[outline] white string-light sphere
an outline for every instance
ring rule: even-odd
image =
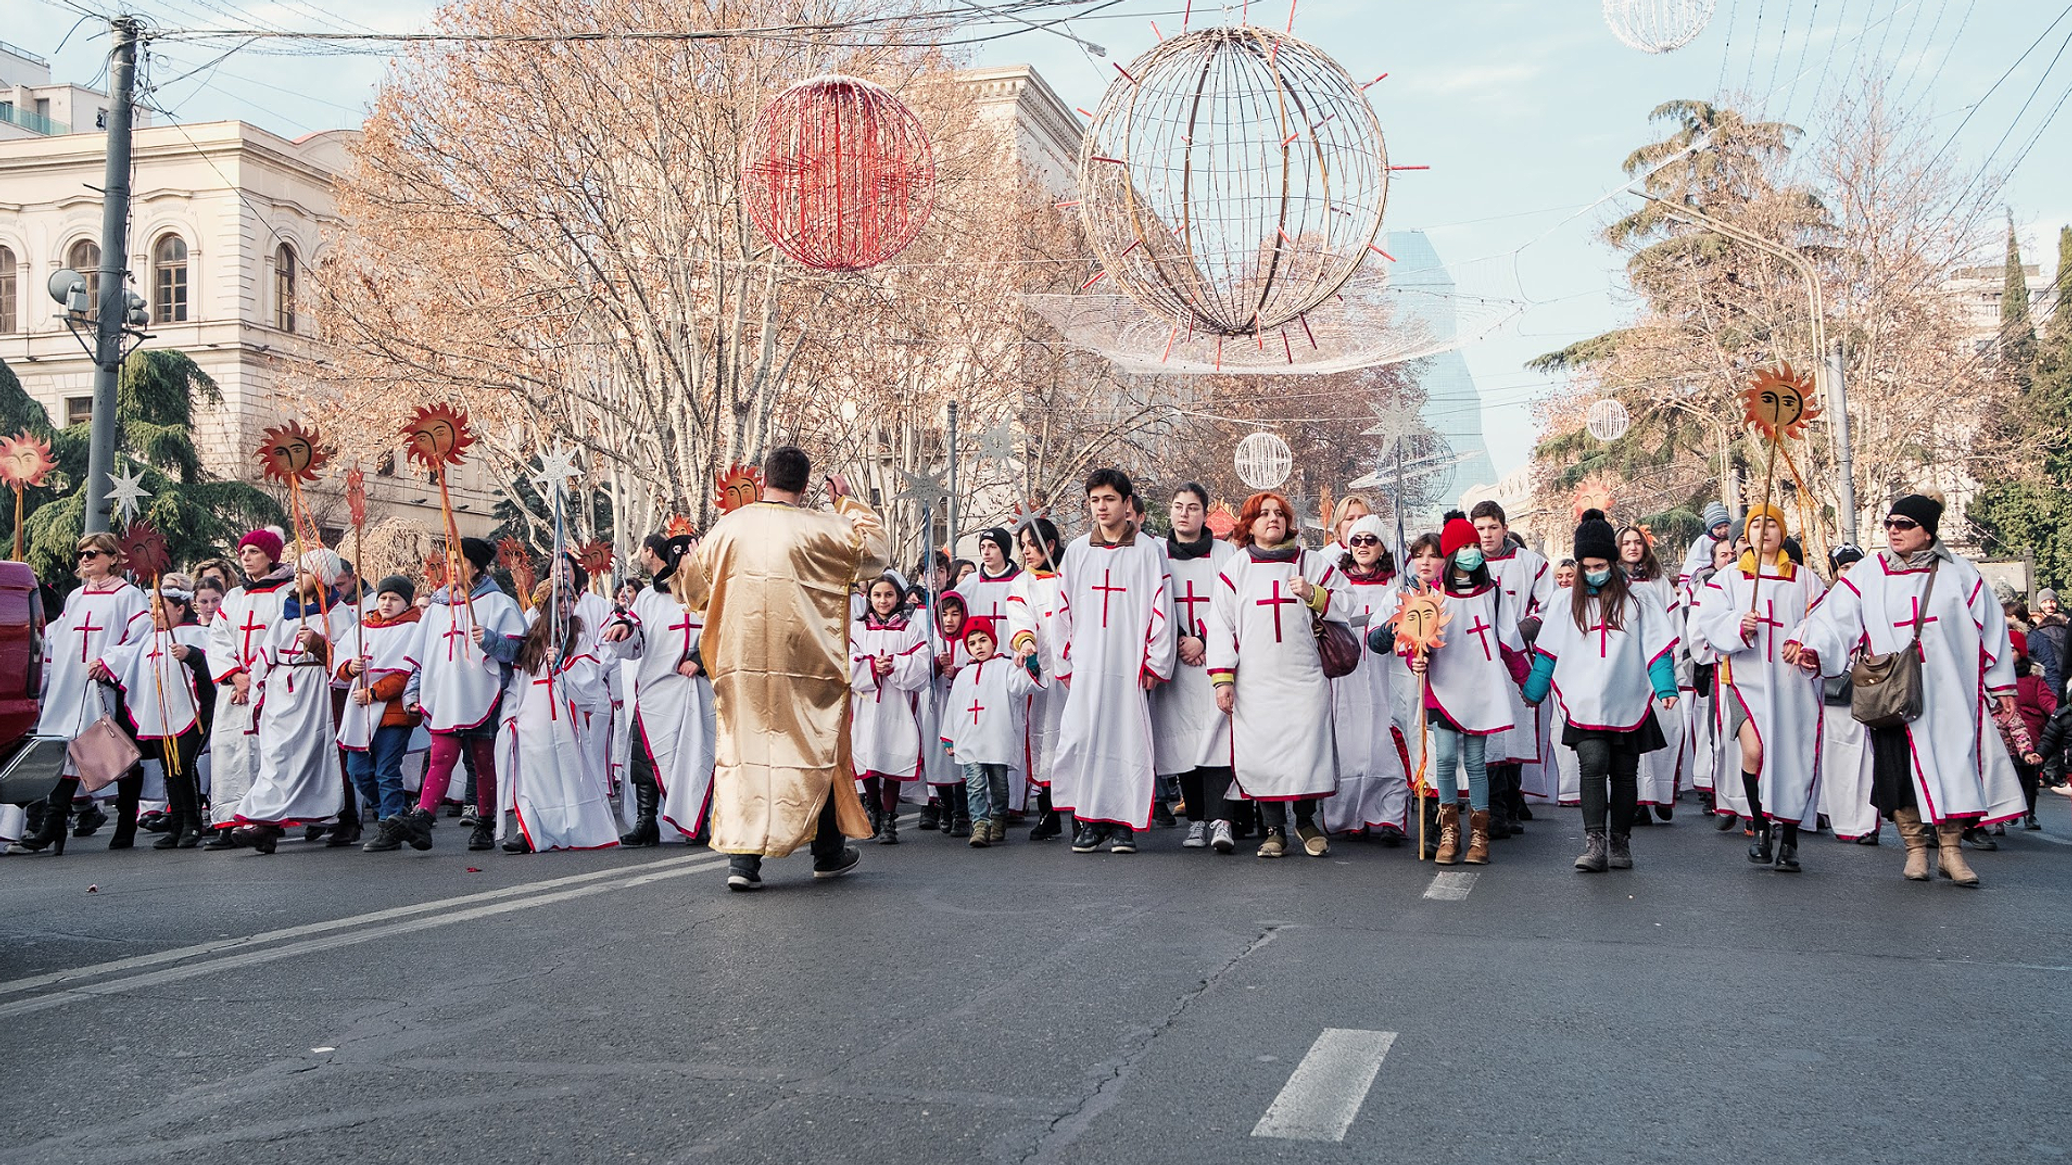
[[[1191,333],[1251,337],[1292,322],[1336,293],[1369,256],[1382,222],[1389,172],[1381,127],[1357,83],[1336,61],[1310,44],[1274,30],[1250,26],[1212,28],[1172,38],[1117,71],[1083,138],[1079,177],[1081,215],[1104,273],[1140,304]]]
[[[1254,490],[1271,490],[1288,480],[1292,470],[1292,450],[1283,438],[1271,432],[1260,431],[1248,435],[1239,442],[1235,451],[1234,468],[1241,481]]]
[[[1606,24],[1620,41],[1628,46],[1650,54],[1666,53],[1684,46],[1697,37],[1707,26],[1714,12],[1717,0],[1603,0],[1603,14]]]
[[[1630,414],[1622,402],[1613,398],[1603,398],[1592,403],[1586,414],[1586,429],[1592,436],[1601,441],[1608,442],[1616,440],[1624,435],[1630,427]]]

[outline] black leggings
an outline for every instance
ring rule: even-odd
[[[1233,769],[1227,767],[1201,767],[1179,775],[1178,779],[1185,805],[1186,816],[1190,823],[1199,823],[1224,815],[1224,805],[1233,777]]]
[[[1286,832],[1289,801],[1263,801],[1258,804],[1267,828]],[[1314,815],[1318,803],[1316,798],[1297,799],[1293,802],[1295,819],[1298,828],[1314,826]]]
[[[1577,738],[1572,746],[1577,755],[1580,774],[1580,797],[1584,826],[1589,833],[1605,831],[1608,807],[1611,832],[1622,835],[1630,832],[1636,811],[1637,799],[1637,771],[1640,754],[1636,732],[1591,732]]]

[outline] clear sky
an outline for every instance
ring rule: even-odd
[[[1523,311],[1463,348],[1482,392],[1485,434],[1500,472],[1522,464],[1534,439],[1529,402],[1549,386],[1521,364],[1533,356],[1618,324],[1631,308],[1618,294],[1618,259],[1593,236],[1625,199],[1590,206],[1623,184],[1618,162],[1652,134],[1645,113],[1665,99],[1753,93],[1763,114],[1817,129],[1836,91],[1875,70],[1964,166],[2012,172],[2005,194],[2028,254],[2051,270],[2057,227],[2072,222],[2072,114],[2058,116],[2072,90],[2072,7],[2053,0],[1721,0],[1708,28],[1681,50],[1653,57],[1621,45],[1606,27],[1597,0],[1460,0],[1403,4],[1358,0],[1297,0],[1294,32],[1334,53],[1355,77],[1390,76],[1368,91],[1385,129],[1392,163],[1433,169],[1396,175],[1386,218],[1389,229],[1426,229],[1467,295],[1489,297],[1486,320],[1515,302]],[[214,52],[167,44],[154,64],[164,103],[184,121],[239,117],[288,134],[355,124],[384,68],[380,56],[281,56],[244,50],[210,66]],[[979,45],[977,64],[1033,63],[1070,105],[1093,108],[1114,69],[1155,45],[1152,22],[1172,36],[1187,0],[1090,0],[1066,29],[1106,50],[1105,61],[1059,35],[1032,31]],[[238,5],[225,0],[145,0],[136,8],[167,28],[267,26],[327,31],[348,23],[395,31],[419,28],[436,5],[415,0],[362,0],[347,21],[318,0]],[[106,32],[57,0],[11,0],[6,39],[54,60],[55,79],[99,83]],[[1243,5],[1194,3],[1192,26],[1238,18]],[[1282,0],[1248,7],[1257,23],[1285,27],[1290,9]]]

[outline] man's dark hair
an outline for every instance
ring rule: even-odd
[[[1507,524],[1507,520],[1504,510],[1495,500],[1486,499],[1479,502],[1471,509],[1470,516],[1471,520],[1478,520],[1484,518],[1492,518],[1501,523]]]
[[[807,454],[799,447],[787,445],[776,448],[766,455],[763,465],[765,483],[771,489],[793,493],[803,493],[807,487],[811,472],[811,463]]]
[[[1118,468],[1104,467],[1091,472],[1085,480],[1085,491],[1089,494],[1099,488],[1106,487],[1115,489],[1124,500],[1134,497],[1134,487],[1128,475]]]
[[[1190,493],[1196,496],[1205,510],[1210,506],[1210,500],[1205,486],[1197,482],[1189,481],[1179,485],[1173,492],[1176,497],[1182,493]]]

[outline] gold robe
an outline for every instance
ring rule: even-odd
[[[854,583],[882,574],[888,553],[884,528],[868,504],[844,497],[833,514],[769,501],[744,506],[720,519],[681,567],[680,597],[689,607],[706,611],[701,653],[713,686],[718,734],[711,820],[712,848],[720,852],[781,857],[812,840],[825,799],[835,795],[841,832],[857,839],[871,835],[870,825],[857,797],[849,752],[849,597]]]

